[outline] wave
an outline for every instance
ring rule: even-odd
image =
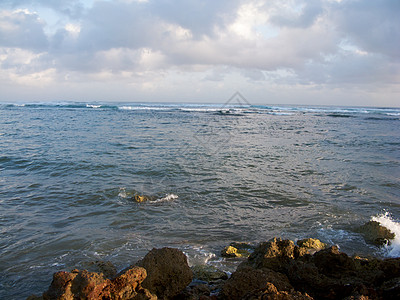
[[[228,112],[234,114],[249,114],[254,113],[281,116],[290,116],[300,114],[307,114],[346,118],[362,116],[371,120],[389,119],[400,120],[400,108],[385,108],[363,107],[348,107],[326,106],[279,105],[259,105],[221,104],[174,103],[170,103],[120,102],[85,102],[60,101],[56,102],[30,102],[6,103],[0,104],[0,109],[41,109],[45,108],[62,109],[93,109],[131,111],[171,111],[189,113],[213,113]]]
[[[400,257],[400,225],[399,221],[394,220],[390,213],[389,212],[385,212],[377,216],[372,217],[371,220],[379,223],[383,226],[387,228],[393,233],[395,234],[395,238],[392,240],[390,244],[386,245],[385,246],[383,250],[385,256],[390,257]]]

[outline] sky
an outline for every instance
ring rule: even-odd
[[[98,101],[223,103],[238,90],[251,104],[297,104],[400,107],[400,0],[151,0],[0,0],[0,102],[27,101]]]

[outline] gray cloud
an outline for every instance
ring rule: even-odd
[[[142,2],[136,1],[95,1],[92,7],[84,6],[82,1],[51,1],[5,0],[0,6],[0,30],[0,47],[8,49],[2,51],[4,59],[0,60],[0,69],[15,69],[18,74],[51,70],[59,76],[55,80],[62,80],[73,73],[81,79],[105,76],[130,76],[136,80],[154,72],[199,72],[201,80],[221,83],[234,72],[259,86],[263,81],[276,84],[300,85],[352,85],[398,83],[400,76],[399,55],[400,43],[400,2],[394,0],[350,1],[295,0],[282,2],[277,0],[261,1],[222,0],[218,1],[166,0]],[[50,8],[65,17],[56,30],[46,30],[45,20],[37,13],[25,10],[12,10],[32,6]],[[19,52],[8,48],[16,48],[41,54],[31,56],[28,65]]]
[[[323,13],[323,5],[321,1],[317,0],[310,0],[306,1],[297,1],[296,6],[290,10],[284,9],[276,7],[274,14],[272,15],[270,19],[272,23],[278,26],[299,27],[308,27],[312,25],[315,21],[317,17]],[[269,6],[268,2],[264,5],[268,10]]]
[[[395,0],[376,0],[374,1],[349,1],[342,4],[337,4],[334,8],[334,12],[335,22],[338,28],[344,36],[349,38],[355,44],[364,50],[387,55],[393,59],[400,60],[400,24],[399,20],[400,12],[400,2]]]
[[[32,13],[28,13],[25,11],[21,10],[19,11],[0,11],[0,46],[5,47],[14,47],[26,49],[30,49],[34,51],[42,51],[46,50],[48,45],[47,38],[43,30],[44,24],[39,18],[37,14]]]

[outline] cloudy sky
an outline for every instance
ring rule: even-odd
[[[250,103],[281,104],[311,104],[387,106],[400,106],[400,0],[158,0],[0,0],[0,101],[90,101],[225,102],[235,91],[240,91]]]

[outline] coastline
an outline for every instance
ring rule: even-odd
[[[338,246],[329,246],[316,239],[306,239],[295,242],[278,238],[274,238],[266,242],[263,242],[253,249],[249,249],[244,243],[231,243],[237,247],[227,246],[220,254],[228,259],[243,258],[235,272],[229,276],[220,270],[207,266],[195,266],[189,267],[186,256],[180,250],[172,248],[153,249],[141,260],[117,274],[111,265],[103,264],[97,272],[74,270],[70,272],[61,271],[54,274],[50,288],[40,296],[30,296],[27,300],[52,299],[174,299],[186,300],[201,299],[311,299],[398,299],[400,295],[400,258],[379,259],[374,257],[366,258],[351,256],[339,251]],[[233,247],[236,251],[228,253]]]

